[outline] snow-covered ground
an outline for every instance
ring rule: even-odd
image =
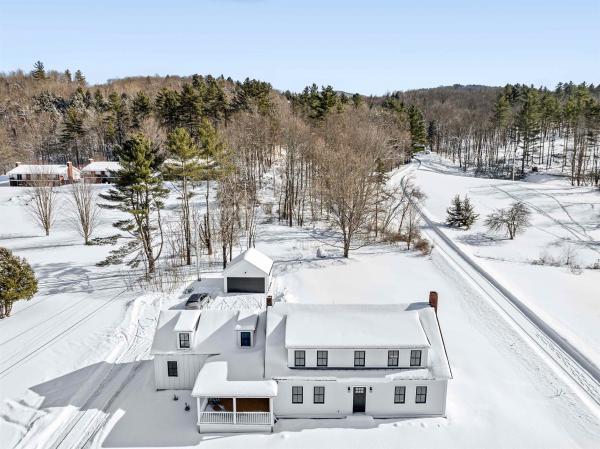
[[[591,187],[573,187],[564,179],[553,176],[532,174],[524,181],[513,181],[478,178],[466,175],[435,154],[418,156],[421,164],[416,164],[412,172],[416,182],[428,196],[424,206],[432,218],[443,225],[452,196],[468,194],[480,218],[469,231],[445,228],[444,232],[468,253],[476,257],[478,263],[527,304],[531,309],[582,351],[588,358],[600,366],[600,295],[597,290],[600,283],[600,269],[588,269],[600,260],[600,191]],[[530,227],[511,241],[506,236],[489,233],[484,224],[484,219],[493,209],[506,207],[515,200],[524,201],[532,213]],[[539,258],[552,259],[564,263],[567,256],[571,256],[582,269],[574,269],[567,266],[537,265]]]
[[[14,316],[0,323],[0,369],[0,397],[0,448],[13,448],[21,438],[20,448],[47,448],[59,433],[63,447],[72,447],[88,438],[90,447],[218,447],[229,448],[276,447],[295,448],[318,447],[487,447],[594,448],[600,446],[600,412],[582,403],[565,376],[555,372],[535,345],[512,325],[473,283],[461,275],[454,264],[439,249],[425,257],[396,246],[375,245],[351,253],[351,259],[341,259],[339,249],[326,248],[331,257],[321,258],[315,255],[326,239],[315,229],[287,228],[263,216],[258,226],[257,247],[275,260],[274,300],[321,303],[393,302],[426,301],[430,290],[440,292],[439,316],[454,376],[449,385],[447,418],[391,420],[373,420],[366,417],[337,420],[279,420],[273,434],[205,435],[197,434],[195,401],[190,400],[189,392],[178,392],[179,400],[173,402],[173,391],[154,391],[152,362],[147,354],[159,307],[179,307],[184,299],[184,285],[171,295],[151,295],[128,291],[120,295],[122,268],[97,268],[93,265],[108,252],[108,247],[85,247],[65,224],[59,225],[56,233],[46,239],[31,223],[24,210],[19,188],[0,187],[0,243],[30,260],[41,279],[41,291],[33,300],[15,305]],[[216,295],[215,307],[229,308],[230,297],[218,295],[219,279],[212,273],[193,286]],[[111,234],[110,216],[105,215],[101,235]],[[551,268],[581,280],[564,268]],[[560,301],[545,311],[561,310]],[[254,294],[240,299],[251,305]],[[594,289],[580,287],[590,298]],[[92,304],[105,307],[93,313]],[[99,419],[97,427],[84,425]],[[427,208],[436,201],[431,193]],[[492,262],[520,267],[513,262]],[[551,269],[522,264],[533,269]],[[185,401],[192,409],[184,412]],[[580,313],[572,309],[573,320]],[[100,431],[85,434],[91,428]]]

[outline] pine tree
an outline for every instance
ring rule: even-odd
[[[463,217],[462,208],[462,203],[459,195],[455,195],[455,196],[452,200],[450,207],[447,210],[447,214],[446,223],[450,226],[454,227],[458,227],[462,226],[462,215]]]
[[[38,289],[38,286],[35,274],[28,262],[24,259],[13,255],[11,251],[5,248],[0,248],[0,318],[9,317],[11,313],[13,302],[24,299],[27,300],[31,299]]]
[[[86,83],[86,79],[81,70],[78,69],[75,73],[75,82],[82,86],[84,86]]]
[[[477,219],[479,215],[475,213],[474,208],[469,199],[466,195],[462,203],[462,207],[461,226],[467,228],[465,229],[470,229]]]
[[[99,196],[107,202],[99,205],[104,208],[118,210],[126,214],[129,217],[118,221],[113,224],[116,228],[130,236],[130,240],[119,248],[112,251],[108,258],[98,264],[102,266],[121,263],[127,259],[127,264],[132,267],[136,267],[143,262],[148,275],[155,271],[156,263],[162,251],[163,241],[160,212],[164,205],[163,202],[169,191],[163,187],[162,177],[157,171],[159,161],[156,155],[156,151],[149,140],[140,133],[125,142],[122,148],[116,152],[121,168],[116,174],[114,186],[106,193]]]
[[[411,139],[412,148],[413,152],[420,150],[422,146],[426,144],[427,140],[426,128],[425,123],[422,112],[415,106],[411,106],[408,111]]]
[[[66,69],[64,73],[66,79],[68,83],[72,82],[72,77],[71,73],[69,69]]]
[[[31,71],[31,75],[34,79],[38,80],[42,80],[46,79],[46,74],[45,70],[44,65],[41,61],[37,61],[34,65],[34,69]]]
[[[193,194],[191,187],[192,182],[199,180],[202,172],[199,149],[194,143],[188,131],[184,128],[177,128],[167,136],[167,147],[170,158],[164,163],[163,170],[165,179],[177,182],[177,189],[179,193],[181,201],[181,215],[184,234],[184,246],[186,261],[186,265],[191,265],[192,235],[191,222],[190,199]]]
[[[136,129],[140,128],[143,122],[150,114],[151,110],[150,99],[144,92],[141,91],[137,93],[132,102],[131,111],[132,123],[132,127]]]

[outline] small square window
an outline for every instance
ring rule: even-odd
[[[396,367],[398,366],[399,356],[399,351],[397,350],[389,350],[388,353],[388,366],[391,367]]]
[[[421,404],[422,402],[422,404],[426,403],[427,395],[427,386],[417,386],[416,389],[416,395],[415,402]]]
[[[242,331],[244,332],[240,332],[240,346],[245,347],[250,347],[251,345],[251,332],[247,331]]]
[[[314,403],[317,404],[324,404],[325,400],[325,387],[323,386],[315,386],[314,389]]]
[[[304,367],[305,365],[305,351],[303,350],[296,350],[294,353],[294,366],[297,367]]]
[[[167,361],[168,377],[178,377],[178,371],[177,362],[175,361]]]
[[[295,404],[302,404],[303,402],[303,387],[301,386],[292,386],[292,403]]]
[[[397,386],[395,387],[394,396],[394,403],[398,404],[402,404],[405,403],[405,386]]]
[[[179,333],[179,347],[182,349],[189,349],[190,347],[190,334],[188,333]]]
[[[421,355],[422,351],[420,350],[411,350],[410,361],[410,366],[421,366]]]
[[[357,367],[364,367],[365,365],[365,351],[354,351],[354,366]]]
[[[317,351],[317,366],[320,367],[324,367],[328,366],[328,351]]]

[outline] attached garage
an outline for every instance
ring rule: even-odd
[[[261,277],[229,277],[227,281],[228,292],[242,292],[261,293],[265,293],[265,278]]]
[[[250,248],[232,260],[223,273],[224,281],[224,291],[232,293],[266,293],[270,286],[273,261],[267,256],[254,248]]]

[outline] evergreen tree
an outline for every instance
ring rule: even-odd
[[[410,129],[411,139],[412,148],[413,152],[420,150],[427,141],[427,137],[425,123],[422,112],[415,106],[411,106],[408,111]]]
[[[84,86],[86,83],[86,79],[81,70],[78,69],[75,73],[75,82],[82,86]]]
[[[453,227],[460,227],[462,222],[462,202],[459,195],[455,195],[452,201],[450,206],[447,210],[446,224]]]
[[[69,69],[66,69],[64,73],[66,79],[69,83],[72,82],[72,77],[71,73]]]
[[[23,299],[27,300],[31,299],[38,289],[38,286],[35,274],[29,264],[25,259],[13,255],[11,251],[5,248],[0,247],[0,319],[10,316],[12,306],[14,302]]]
[[[462,204],[462,226],[466,228],[466,229],[470,229],[477,219],[479,215],[475,213],[474,208],[469,199],[466,195]]]
[[[168,131],[172,131],[179,126],[180,97],[176,91],[164,88],[158,93],[155,103],[155,107],[158,118],[161,125],[163,127]]]
[[[461,201],[460,196],[456,195],[452,200],[450,207],[447,210],[447,215],[446,222],[449,226],[469,229],[474,223],[479,216],[480,215],[476,214],[468,196],[465,196],[464,200]]]
[[[191,265],[191,252],[193,244],[192,239],[190,200],[193,194],[192,189],[192,183],[200,178],[202,171],[199,149],[194,143],[188,131],[184,128],[177,128],[167,136],[167,147],[169,155],[169,159],[164,163],[163,172],[166,179],[175,182],[181,201],[181,213],[182,225],[184,233],[184,248],[187,265]]]
[[[528,161],[536,143],[539,139],[540,135],[540,115],[539,92],[535,89],[527,89],[524,95],[521,108],[517,115],[517,127],[520,135],[523,152],[522,157],[521,174],[525,174],[525,166]]]
[[[140,91],[136,95],[133,99],[131,108],[132,126],[133,128],[138,129],[140,128],[143,122],[150,114],[151,110],[150,99],[144,92]]]
[[[359,107],[362,102],[362,98],[360,94],[356,93],[352,95],[352,101],[355,108]]]
[[[102,266],[121,263],[127,259],[127,264],[132,267],[136,267],[143,263],[148,275],[155,271],[157,261],[161,254],[163,243],[163,237],[160,212],[164,205],[163,202],[169,191],[163,187],[162,177],[157,171],[159,160],[150,141],[140,133],[125,142],[122,148],[116,152],[121,168],[116,174],[114,187],[100,197],[108,202],[99,205],[104,208],[118,210],[129,216],[114,223],[115,227],[129,236],[130,240],[119,248],[112,251],[108,258],[98,264]]]
[[[45,70],[44,65],[41,61],[37,61],[34,65],[34,69],[31,71],[31,75],[34,79],[38,80],[42,80],[46,79],[46,74]]]
[[[75,160],[76,163],[79,167],[81,160],[80,162],[79,140],[85,133],[83,122],[83,113],[72,105],[67,111],[63,122],[64,128],[61,137],[61,143],[67,147],[74,150]]]

